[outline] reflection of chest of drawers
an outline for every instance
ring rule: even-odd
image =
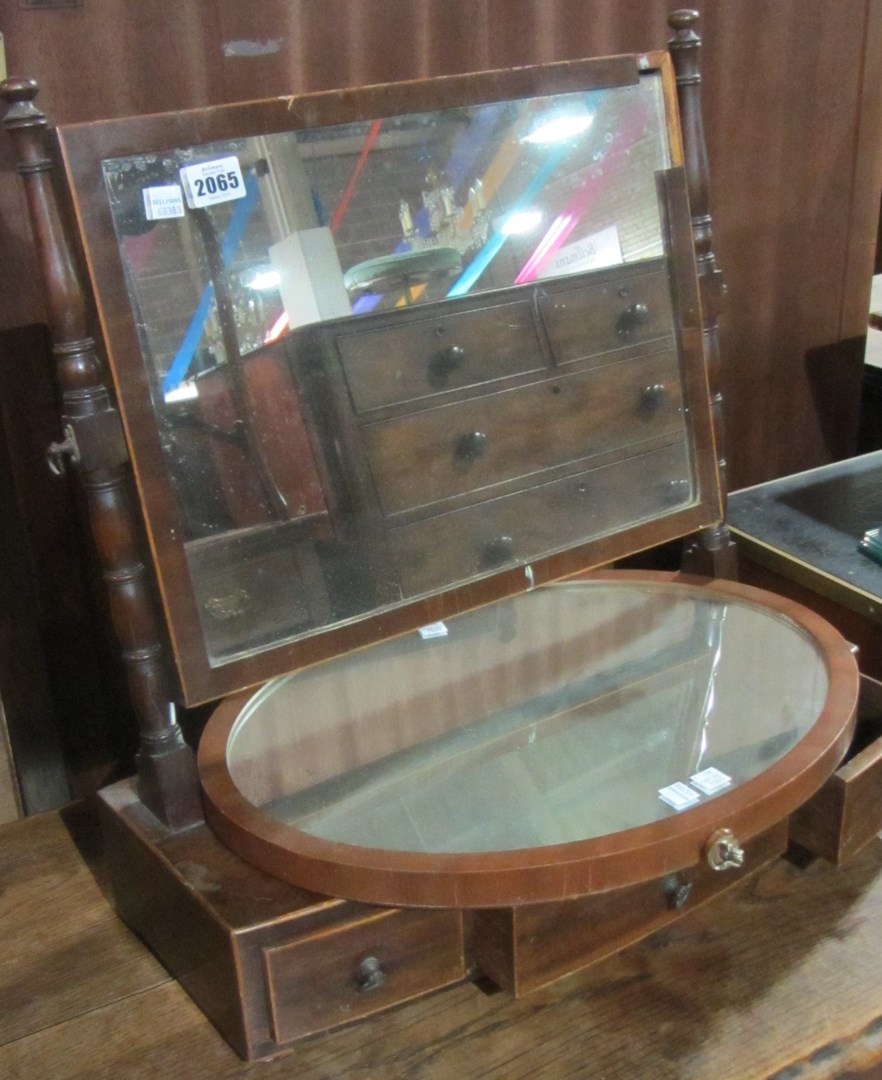
[[[323,449],[342,533],[350,526],[377,538],[396,588],[409,597],[510,563],[514,565],[616,531],[690,502],[694,491],[667,269],[659,260],[498,294],[490,300],[417,308],[321,327],[315,348],[301,351],[300,367],[312,405],[324,414],[320,427],[339,435]]]

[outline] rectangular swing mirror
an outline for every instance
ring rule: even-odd
[[[671,74],[664,53],[374,87],[59,129],[59,137],[127,434],[184,697],[191,704],[692,531],[720,517],[690,222]]]

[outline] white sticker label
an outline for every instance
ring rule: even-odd
[[[189,208],[198,208],[241,198],[246,194],[244,182],[238,158],[234,155],[224,158],[185,167],[179,172]]]
[[[446,637],[448,634],[448,630],[446,626],[443,622],[437,622],[423,627],[419,629],[419,635],[424,640]]]
[[[701,792],[707,795],[713,795],[732,784],[731,777],[714,767],[709,767],[690,777],[690,783]]]
[[[699,802],[700,798],[697,792],[681,782],[676,782],[658,791],[659,798],[674,809],[678,811],[683,810]]]
[[[181,187],[177,184],[144,188],[142,193],[146,218],[151,221],[184,217],[185,212]]]

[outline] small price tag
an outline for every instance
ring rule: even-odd
[[[234,155],[224,158],[185,167],[180,170],[180,176],[188,206],[194,209],[242,198],[246,194],[244,182],[238,158]]]
[[[150,221],[185,217],[185,212],[181,187],[177,184],[144,188],[142,193],[146,219]]]
[[[700,797],[698,793],[682,782],[677,782],[658,790],[659,798],[674,809],[680,811],[692,806],[700,801]]]
[[[720,770],[713,767],[709,767],[690,777],[690,783],[705,795],[712,795],[729,786],[732,782],[731,778]]]
[[[448,636],[448,630],[445,624],[440,621],[420,628],[418,632],[420,636],[423,640],[429,640]]]

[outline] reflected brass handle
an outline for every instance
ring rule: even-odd
[[[636,330],[647,322],[649,318],[649,309],[644,303],[636,303],[631,305],[622,312],[617,321],[616,328],[618,335],[624,339],[629,338]]]
[[[73,428],[69,425],[64,426],[64,440],[51,443],[47,450],[47,461],[51,472],[57,476],[63,476],[66,472],[68,463],[78,464],[80,460],[79,450]]]
[[[464,434],[457,438],[454,449],[454,455],[457,460],[464,463],[472,463],[484,455],[488,446],[488,438],[484,433],[476,431]]]
[[[355,979],[359,992],[369,992],[378,988],[385,983],[385,973],[379,959],[373,955],[363,958],[355,975]]]

